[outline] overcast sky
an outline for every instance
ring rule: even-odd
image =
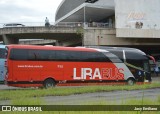
[[[47,17],[48,17],[50,22],[55,22],[55,15],[56,11],[62,0],[0,0],[0,21],[1,25],[3,23],[23,22],[44,22],[46,16]]]

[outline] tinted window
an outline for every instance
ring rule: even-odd
[[[113,50],[115,51],[109,51],[112,53],[117,56],[117,57],[123,61],[123,51],[117,51]]]
[[[1,48],[0,49],[0,59],[4,58],[3,59],[5,58],[5,54],[6,50]]]
[[[10,59],[15,60],[23,60],[38,61],[42,61],[55,60],[55,53],[54,51],[42,50],[34,50],[20,49],[12,49],[10,55]]]
[[[127,51],[125,52],[126,56],[126,59],[138,60],[142,60],[146,59],[147,61],[147,57],[146,56],[139,53]]]
[[[61,61],[81,61],[81,52],[73,51],[56,51],[56,60]]]
[[[55,51],[45,50],[29,50],[28,57],[29,60],[33,60],[42,61],[48,61],[55,60]]]
[[[126,60],[128,63],[133,65],[137,67],[142,67],[140,68],[144,69],[144,62],[148,61],[148,58],[144,55],[138,53],[132,52],[125,52],[126,54]]]
[[[110,61],[103,53],[99,52],[82,52],[81,58],[83,61],[92,62],[110,62]]]
[[[89,62],[110,62],[110,61],[103,53],[97,52],[89,52],[73,51],[65,51],[49,50],[34,50],[18,49],[12,49],[10,55],[10,59],[15,60],[22,60],[39,61],[74,61],[76,62],[80,61]]]
[[[15,60],[27,60],[28,58],[28,50],[18,49],[12,49],[10,53],[10,59]]]

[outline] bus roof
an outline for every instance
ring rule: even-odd
[[[136,48],[122,47],[117,47],[103,46],[88,46],[86,47],[90,47],[93,48],[91,47],[96,48],[105,49],[109,49],[116,50],[114,49],[119,50],[133,50],[131,51],[136,50],[140,50]]]
[[[110,51],[123,51],[123,50],[127,52],[132,51],[134,53],[138,53],[144,55],[146,55],[144,52],[136,48],[120,47],[116,47],[102,46],[86,46],[92,48],[96,48],[105,50]]]
[[[35,49],[39,50],[37,49],[48,50],[61,50],[76,51],[85,51],[96,52],[99,50],[88,48],[78,47],[74,48],[76,47],[69,47],[55,46],[44,46],[30,45],[8,45],[7,47],[11,49],[13,48],[20,49]]]

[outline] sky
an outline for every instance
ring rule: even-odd
[[[50,22],[55,22],[55,15],[56,11],[62,0],[0,0],[0,24],[11,23],[23,23],[21,22],[28,23],[37,23],[44,22],[44,21],[47,16]]]

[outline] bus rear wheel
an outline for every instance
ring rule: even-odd
[[[135,84],[135,80],[131,78],[130,77],[127,81],[127,84],[132,86],[133,85]]]
[[[55,82],[53,79],[46,79],[44,82],[44,88],[47,88],[45,89],[50,88],[51,88],[55,87],[56,83]]]

